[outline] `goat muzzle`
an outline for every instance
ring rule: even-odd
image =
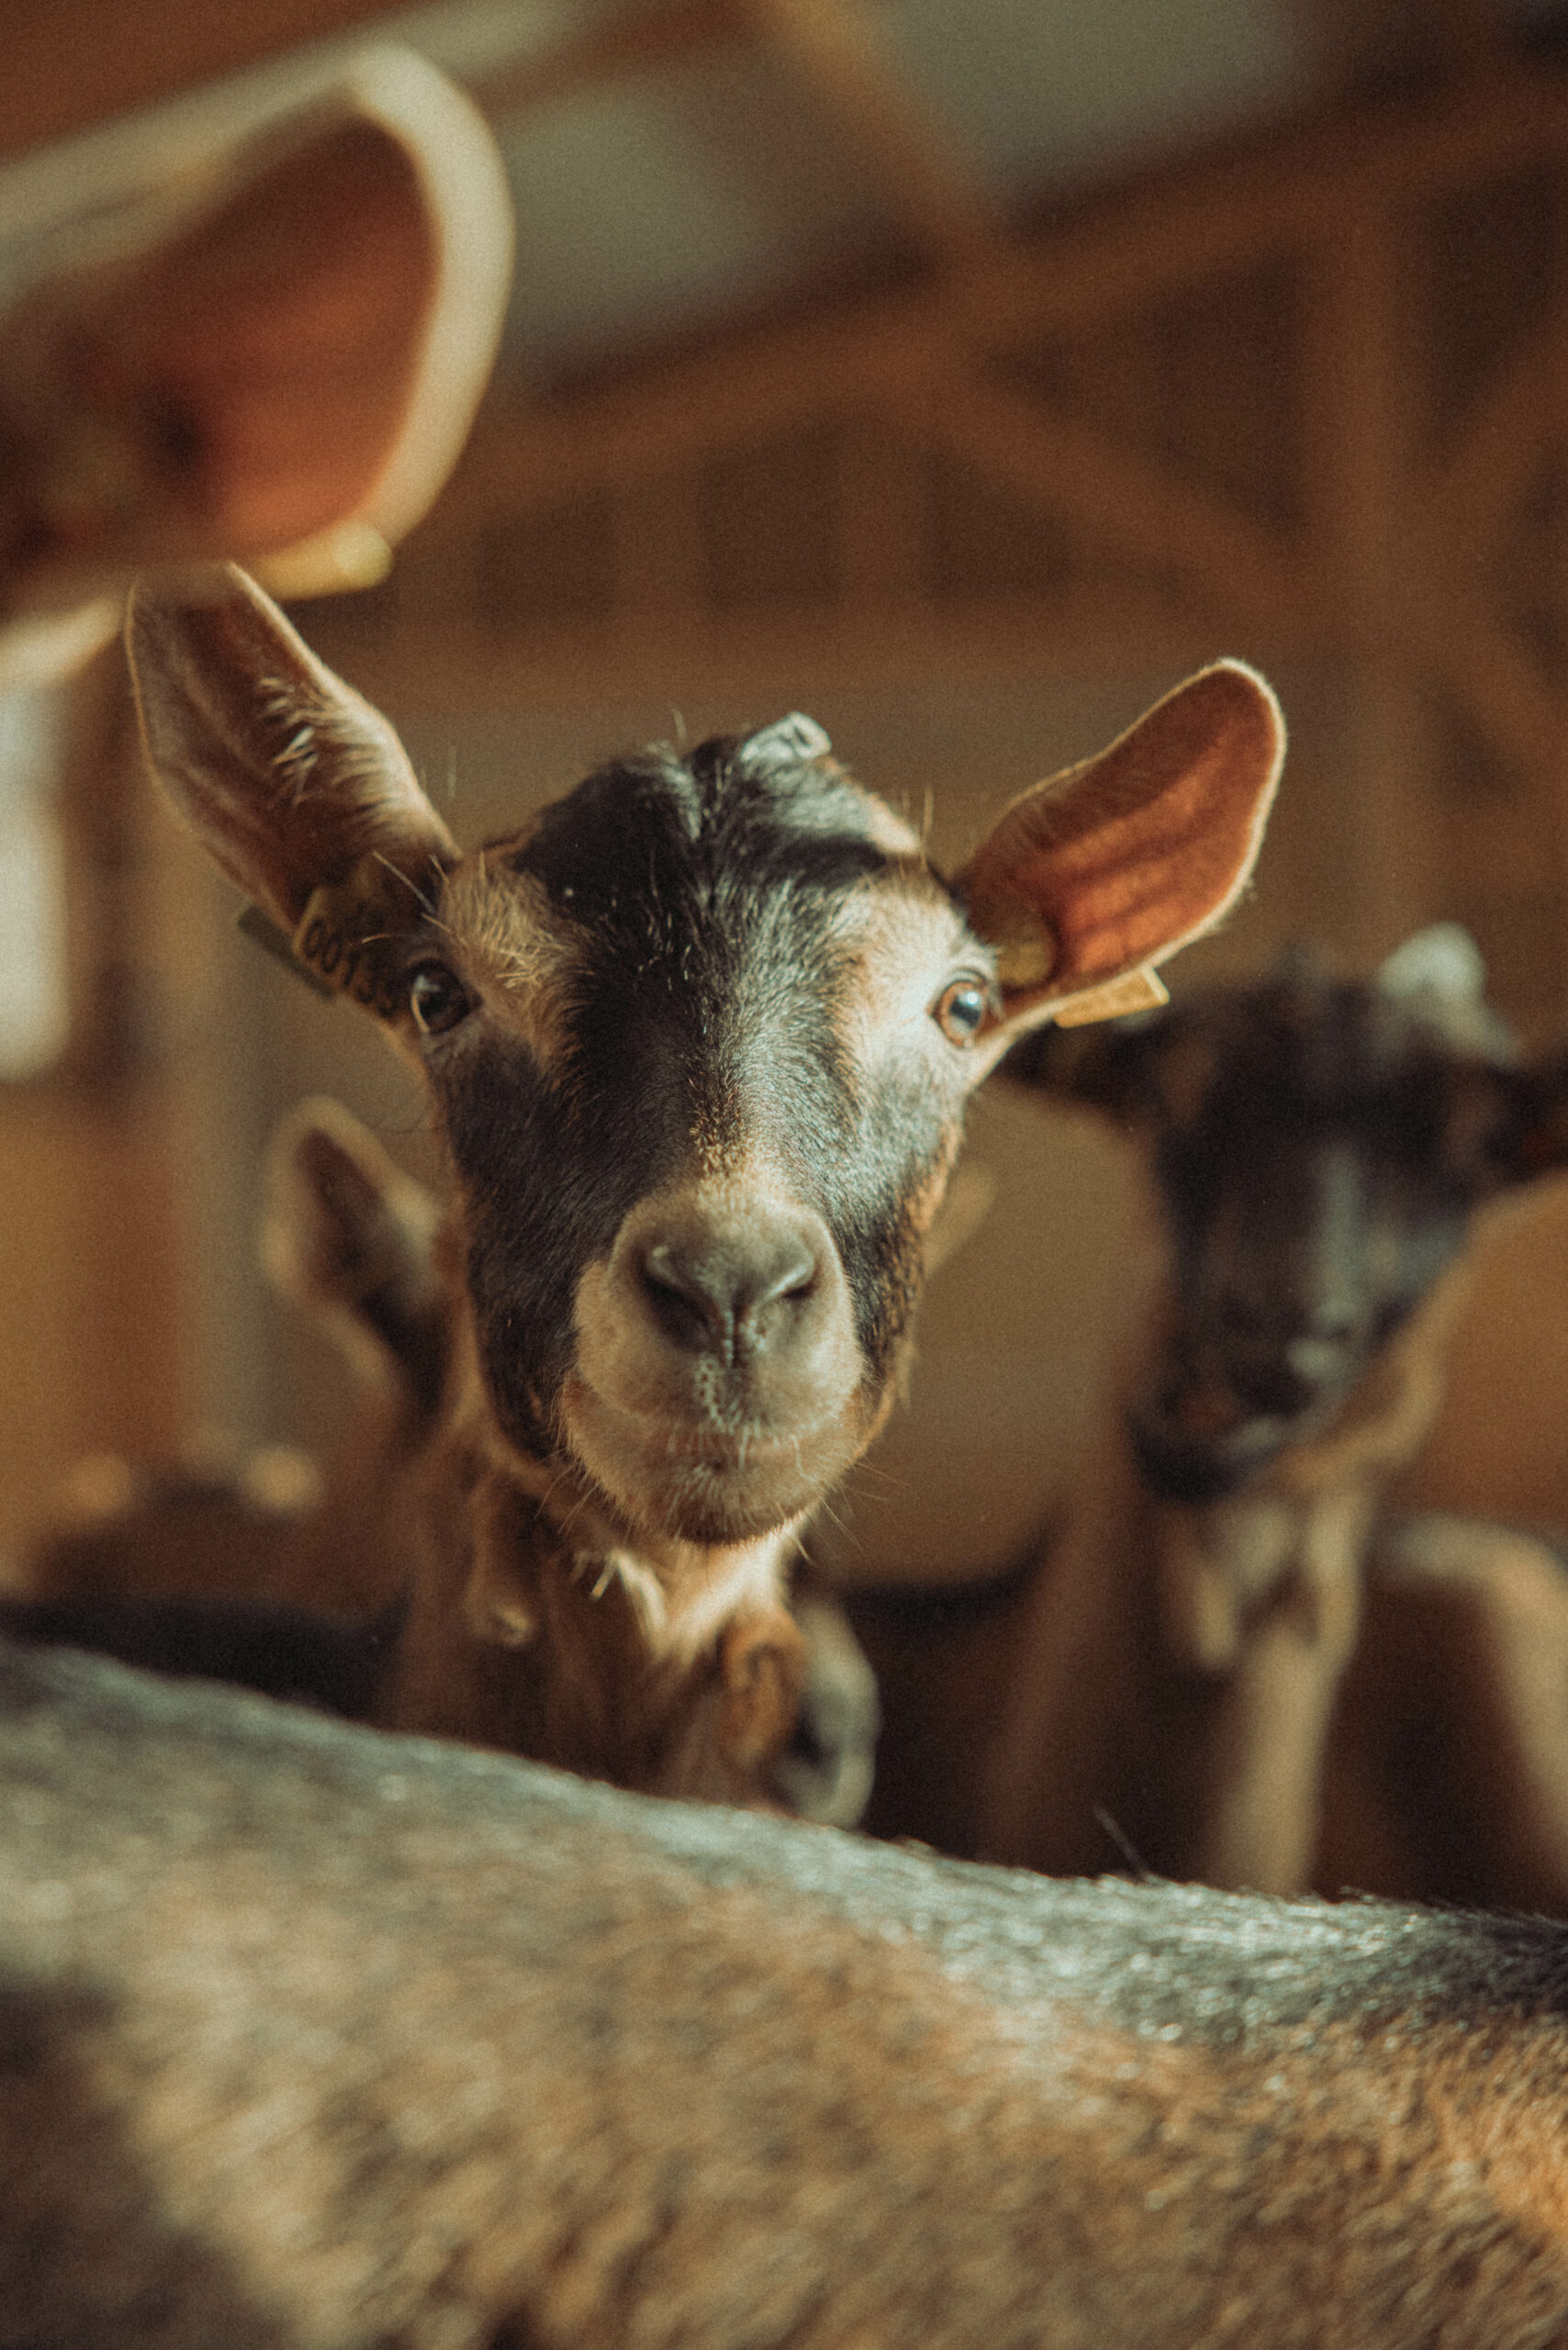
[[[856,1455],[870,1431],[871,1415],[861,1395],[866,1376],[844,1270],[823,1219],[802,1204],[728,1186],[715,1198],[695,1186],[646,1200],[626,1218],[606,1264],[591,1269],[578,1289],[577,1376],[567,1382],[563,1404],[572,1446],[615,1498],[657,1494],[665,1526],[686,1534],[757,1532],[800,1515]]]

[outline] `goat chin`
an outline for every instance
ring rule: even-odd
[[[568,1449],[633,1527],[700,1544],[732,1544],[775,1532],[807,1514],[857,1458],[867,1439],[867,1419],[858,1396],[816,1423],[782,1428],[745,1423],[734,1427],[627,1412],[574,1376],[564,1391],[561,1421]]]

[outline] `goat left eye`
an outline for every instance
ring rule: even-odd
[[[945,1036],[956,1046],[962,1046],[970,1043],[982,1026],[989,1008],[989,990],[975,979],[961,979],[953,982],[945,990],[933,1009],[933,1016]]]
[[[419,966],[409,979],[409,1002],[416,1023],[424,1033],[433,1035],[454,1027],[471,1009],[469,998],[454,975],[442,964],[433,961]]]

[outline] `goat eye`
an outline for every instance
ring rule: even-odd
[[[963,1046],[972,1042],[983,1024],[990,1004],[989,990],[980,981],[969,978],[954,981],[945,990],[933,1009],[933,1016],[945,1036],[955,1046]]]
[[[456,1026],[471,1009],[470,999],[454,975],[444,965],[434,961],[420,965],[409,977],[409,1005],[420,1029],[428,1035],[439,1034]]]

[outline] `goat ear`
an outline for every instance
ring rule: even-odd
[[[439,1261],[440,1210],[423,1188],[396,1166],[372,1135],[342,1106],[323,1096],[299,1103],[280,1127],[270,1147],[261,1254],[274,1286],[327,1327],[363,1376],[399,1392],[408,1404],[434,1408],[447,1349],[447,1301]]]
[[[1164,1000],[1150,967],[1210,929],[1233,904],[1252,870],[1283,755],[1286,733],[1277,701],[1264,679],[1240,662],[1226,660],[1176,688],[1101,755],[1036,787],[1009,806],[958,879],[972,927],[998,950],[1004,1037],[1048,1017],[1069,1022],[1099,1018]]]
[[[297,953],[332,984],[386,1014],[393,1013],[388,949],[422,917],[430,878],[457,856],[451,835],[421,790],[389,723],[312,655],[271,599],[231,565],[217,575],[211,599],[193,604],[139,588],[130,599],[126,639],[148,760],[184,819],[226,872],[293,935]]]
[[[1415,933],[1383,960],[1373,978],[1378,990],[1397,1001],[1469,1006],[1484,1000],[1486,976],[1484,962],[1472,934],[1458,923],[1441,921]]]
[[[126,252],[54,271],[7,316],[0,331],[0,435],[8,444],[7,503],[19,510],[10,541],[28,550],[18,579],[6,579],[8,609],[52,609],[75,595],[118,586],[138,568],[232,554],[268,566],[271,584],[286,595],[364,585],[386,568],[387,544],[419,519],[454,461],[486,378],[501,320],[510,266],[510,209],[495,145],[469,103],[411,51],[371,50],[332,76],[309,105],[207,161],[205,198]]]
[[[1372,982],[1380,994],[1437,1032],[1447,1045],[1461,1051],[1478,1052],[1503,1067],[1517,1060],[1518,1045],[1507,1024],[1485,1002],[1486,970],[1480,950],[1469,932],[1457,923],[1442,921],[1416,933],[1391,954],[1377,969]]]

